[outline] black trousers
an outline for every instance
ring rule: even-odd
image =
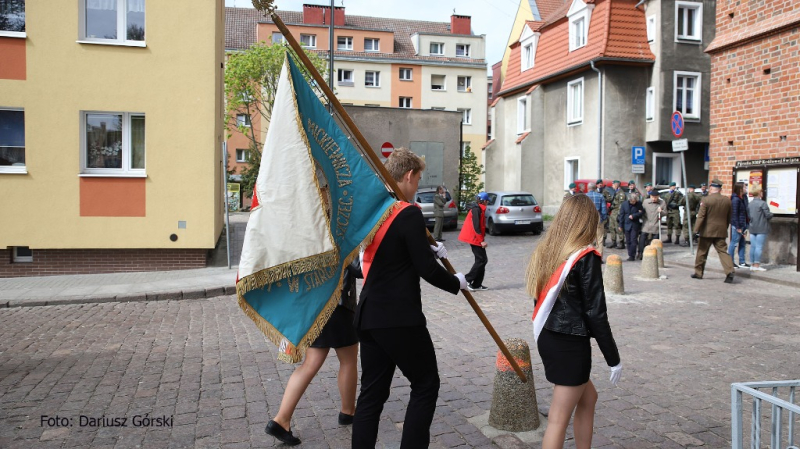
[[[475,262],[469,272],[464,276],[468,283],[475,287],[483,286],[483,282],[485,273],[485,268],[488,262],[488,257],[485,248],[479,245],[470,245],[475,258]]]
[[[630,227],[632,228],[624,231],[626,240],[627,250],[629,258],[635,258],[637,255],[637,251],[639,236],[639,229],[634,227]]]
[[[352,432],[352,449],[374,449],[377,440],[380,417],[385,403],[389,396],[393,375],[397,366],[410,383],[411,392],[406,412],[400,448],[405,449],[428,448],[430,441],[430,427],[434,416],[440,383],[434,347],[426,326],[362,330],[358,331],[361,348],[361,388],[357,403]]]
[[[658,234],[653,233],[649,233],[641,232],[639,239],[639,246],[637,254],[637,258],[642,258],[643,254],[644,248],[649,245],[652,241]]]

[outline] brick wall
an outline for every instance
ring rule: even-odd
[[[721,0],[716,2],[716,35],[734,33],[738,34],[747,28],[761,23],[774,17],[786,14],[795,11],[797,7],[796,1],[792,0],[750,0],[746,1],[736,0]]]
[[[204,268],[206,264],[208,251],[203,249],[49,249],[33,250],[33,263],[12,263],[12,249],[0,249],[0,277],[46,276],[51,275],[82,274],[145,271],[162,271],[197,268]]]

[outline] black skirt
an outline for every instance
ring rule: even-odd
[[[537,342],[537,348],[544,366],[546,379],[553,384],[565,386],[580,386],[589,381],[592,361],[590,337],[572,335],[551,331],[547,329],[542,329]]]
[[[310,346],[314,348],[340,348],[355,345],[358,341],[354,325],[354,312],[339,304],[335,309],[319,336]]]

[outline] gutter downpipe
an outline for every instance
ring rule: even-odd
[[[590,61],[591,69],[598,73],[598,147],[597,151],[598,157],[598,179],[603,179],[603,171],[602,169],[603,165],[602,158],[603,154],[602,147],[602,133],[603,129],[602,118],[602,101],[603,97],[602,92],[602,72],[595,67],[594,60]]]
[[[332,91],[334,87],[334,73],[333,75],[334,67],[334,24],[335,20],[334,5],[334,0],[330,0],[330,14],[329,21],[330,19],[329,30],[329,65],[328,84]],[[333,112],[332,107],[329,112]]]

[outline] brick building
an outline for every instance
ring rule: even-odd
[[[771,263],[797,264],[798,238],[797,198],[798,172],[800,168],[800,72],[800,43],[800,5],[786,0],[766,2],[718,2],[716,17],[716,37],[706,50],[711,56],[711,121],[709,160],[709,179],[718,178],[726,182],[722,194],[730,194],[732,182],[743,181],[751,185],[762,184],[767,192],[766,200],[775,215],[768,239],[766,259]]]

